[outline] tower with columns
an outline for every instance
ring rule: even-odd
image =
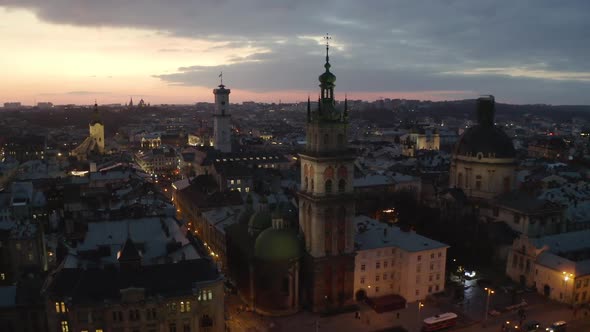
[[[303,259],[304,287],[303,298],[312,311],[317,312],[329,311],[351,304],[353,300],[354,262],[354,229],[353,220],[355,213],[353,193],[353,177],[355,154],[348,148],[347,139],[348,119],[346,100],[344,110],[337,110],[335,106],[334,91],[336,76],[330,72],[328,35],[326,37],[326,55],[325,72],[319,76],[320,85],[320,94],[318,108],[312,111],[309,98],[307,107],[306,144],[305,151],[299,155],[301,162],[301,185],[299,193],[299,220],[300,228],[305,244],[305,254]]]
[[[215,89],[213,91],[215,98],[214,128],[214,138],[213,143],[215,148],[220,151],[226,153],[231,152],[231,125],[230,121],[231,117],[229,113],[229,95],[231,91],[230,89],[226,89],[224,85],[223,86],[222,74],[220,74],[221,80],[220,85]]]

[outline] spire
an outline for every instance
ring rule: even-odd
[[[222,87],[224,86],[223,83],[223,72],[221,71],[218,77],[220,78],[220,85],[218,86]]]
[[[328,66],[326,69],[330,68],[329,67],[329,41],[329,40],[333,39],[329,36],[329,33],[326,33],[326,36],[324,38],[326,42],[326,63]]]
[[[347,94],[345,93],[344,109],[343,112],[343,120],[346,121],[348,117],[348,113],[347,98]]]
[[[311,122],[311,108],[310,97],[308,94],[307,109],[307,121],[310,122]]]
[[[95,103],[93,109],[92,119],[90,124],[93,125],[97,123],[102,123],[98,109],[98,107],[96,99],[95,98]]]

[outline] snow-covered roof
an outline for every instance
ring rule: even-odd
[[[363,177],[354,179],[353,184],[354,187],[364,187],[379,186],[392,185],[396,183],[390,176],[382,175],[368,175]]]
[[[412,231],[403,231],[398,227],[375,220],[366,216],[356,216],[354,220],[357,230],[355,237],[355,245],[358,250],[367,250],[380,248],[393,247],[399,248],[408,252],[413,252],[424,251],[443,248],[448,248],[449,246],[445,244],[420,235]]]
[[[185,259],[196,259],[200,257],[191,245],[175,219],[171,217],[146,217],[144,218],[115,221],[94,222],[88,223],[88,230],[84,239],[66,259],[65,268],[74,268],[84,261],[84,254],[80,253],[95,251],[101,248],[109,248],[109,254],[99,258],[100,263],[107,264],[117,263],[117,253],[123,246],[128,236],[140,249],[143,258],[142,263],[146,266],[160,262],[167,257],[171,257],[168,252],[167,244],[176,242],[180,243],[181,248],[187,247],[183,250]]]
[[[246,207],[240,206],[227,206],[203,212],[202,217],[206,220],[209,225],[212,225],[218,229],[221,233],[225,234],[225,227],[229,226],[239,221],[239,217]]]

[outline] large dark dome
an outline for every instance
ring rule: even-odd
[[[478,153],[482,153],[484,158],[488,158],[491,153],[496,158],[515,158],[516,154],[512,141],[503,130],[495,126],[481,125],[476,125],[466,130],[460,138],[455,147],[454,154],[456,155],[476,157]]]

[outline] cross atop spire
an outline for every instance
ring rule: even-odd
[[[223,72],[221,71],[219,75],[220,81],[220,86],[223,86]]]
[[[330,33],[326,33],[326,36],[323,37],[326,43],[326,61],[328,64],[329,60],[329,41],[333,38],[328,34]]]

